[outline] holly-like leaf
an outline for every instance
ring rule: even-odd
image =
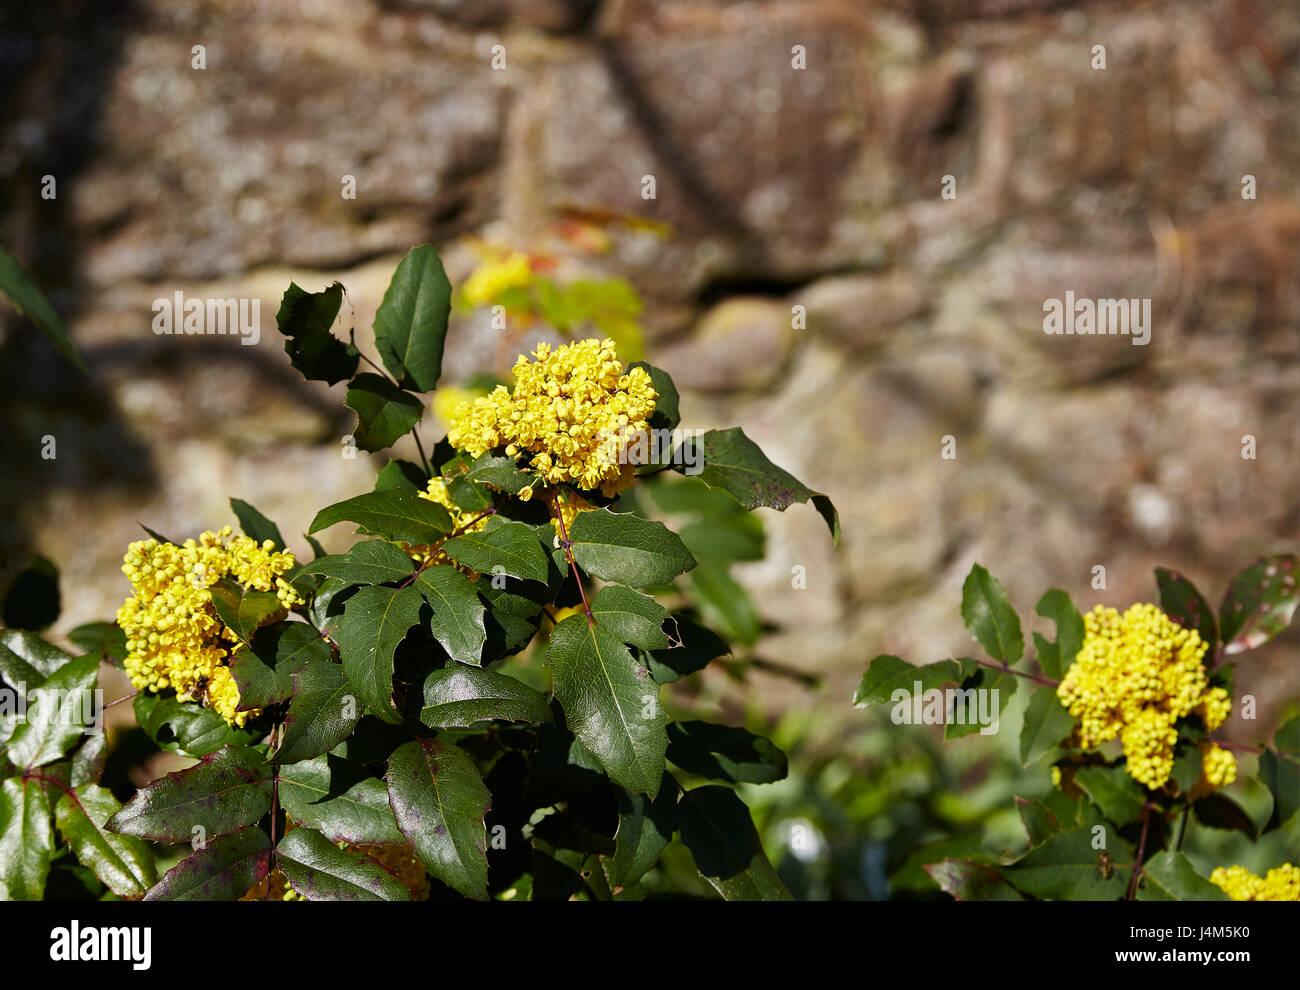
[[[505,522],[495,527],[482,531],[465,533],[447,540],[442,547],[453,560],[481,573],[500,574],[524,580],[546,582],[549,571],[547,555],[532,528],[517,522]]]
[[[1036,607],[1037,614],[1052,621],[1056,625],[1057,639],[1051,642],[1036,631],[1033,635],[1039,666],[1048,677],[1059,680],[1073,663],[1083,643],[1085,632],[1083,619],[1066,592],[1059,589],[1051,589],[1042,596]]]
[[[387,776],[389,799],[400,830],[413,847],[428,872],[467,898],[487,899],[487,870],[485,817],[492,799],[472,759],[460,748],[440,740],[426,739],[404,744],[390,755]]]
[[[569,534],[574,558],[582,569],[601,579],[635,587],[668,583],[678,574],[695,566],[696,561],[678,537],[662,523],[643,519],[628,513],[616,513],[603,509],[578,513]]]
[[[1061,824],[1049,808],[1038,802],[1016,797],[1015,803],[1031,845],[1038,845],[1061,830]]]
[[[1276,732],[1274,743],[1275,749],[1266,749],[1260,757],[1259,776],[1274,796],[1275,818],[1278,824],[1288,822],[1300,808],[1300,717],[1293,718]]]
[[[1224,653],[1229,655],[1256,648],[1279,634],[1288,626],[1300,600],[1300,563],[1294,554],[1281,554],[1261,559],[1235,576],[1220,608],[1219,623]]]
[[[65,756],[102,715],[96,704],[96,687],[98,680],[98,657],[92,653],[68,662],[53,673],[37,688],[28,688],[27,716],[14,730],[8,742],[8,758],[16,766],[35,768],[55,761]]]
[[[410,891],[380,865],[367,857],[340,849],[318,831],[299,827],[288,833],[277,846],[277,863],[295,890],[307,900],[344,901],[410,901]]]
[[[372,714],[392,724],[402,721],[392,701],[394,661],[394,651],[410,629],[419,621],[420,595],[414,588],[364,587],[348,600],[333,637],[339,645],[343,669],[358,698]]]
[[[236,498],[230,498],[230,505],[238,520],[243,533],[262,545],[267,539],[273,542],[275,551],[285,550],[286,544],[277,525],[246,501]]]
[[[265,625],[284,618],[286,611],[275,592],[249,589],[229,578],[222,578],[209,587],[209,592],[218,616],[245,644],[250,644],[255,631]]]
[[[106,824],[112,832],[165,842],[190,842],[198,827],[207,838],[223,835],[256,822],[271,809],[272,776],[260,753],[250,747],[227,747],[201,760],[196,766],[170,774],[143,787]]]
[[[430,243],[414,247],[399,264],[376,314],[374,325],[376,345],[385,366],[401,386],[423,393],[434,389],[441,374],[444,343],[450,307],[451,287],[436,251]]]
[[[1191,864],[1181,852],[1165,850],[1157,854],[1143,864],[1142,869],[1145,881],[1139,884],[1135,899],[1143,901],[1225,901],[1229,899],[1227,894],[1219,887],[1197,874]]]
[[[59,830],[80,862],[91,869],[97,878],[117,895],[126,898],[141,898],[156,881],[154,857],[150,847],[140,839],[107,831],[104,826],[122,807],[111,792],[93,783],[86,783],[62,795],[56,807],[56,819]]]
[[[764,853],[748,809],[733,790],[720,786],[709,785],[688,791],[679,802],[677,809],[682,841],[690,851],[700,873],[726,900],[794,900]]]
[[[260,628],[253,636],[251,648],[237,651],[228,665],[239,692],[239,711],[250,711],[265,708],[288,699],[292,692],[292,677],[309,660],[328,661],[333,657],[330,646],[311,625],[303,622],[282,622]]]
[[[43,294],[30,280],[20,263],[6,251],[0,248],[0,290],[21,313],[43,334],[54,344],[57,351],[83,373],[88,373],[85,364],[74,346],[59,316]]]
[[[1019,678],[1011,672],[978,666],[975,672],[964,680],[954,694],[954,710],[948,716],[944,732],[944,739],[954,739],[985,731],[996,732],[999,725],[1001,714],[1020,686]]]
[[[428,499],[402,491],[390,490],[369,492],[327,507],[317,513],[309,529],[311,534],[343,521],[356,522],[361,533],[418,545],[434,543],[452,530],[451,518],[444,507]]]
[[[929,873],[943,890],[958,901],[1024,901],[1023,896],[1006,882],[991,866],[966,860],[946,859],[936,863],[927,865],[923,868]]]
[[[168,752],[197,758],[209,755],[226,746],[237,746],[256,742],[265,731],[254,728],[239,729],[229,724],[217,712],[193,702],[181,703],[173,696],[161,696],[141,691],[136,697],[133,706],[138,722],[151,739]]]
[[[1059,700],[1053,688],[1040,688],[1034,691],[1026,710],[1020,738],[1020,757],[1022,766],[1028,767],[1057,746],[1069,735],[1075,723],[1073,718]]]
[[[342,285],[336,281],[320,292],[309,293],[292,283],[284,294],[276,319],[279,331],[286,337],[285,348],[293,366],[307,379],[324,381],[330,384],[353,377],[359,361],[359,353],[332,334],[331,328],[338,314],[342,299]]]
[[[0,783],[0,892],[9,900],[39,900],[43,898],[54,842],[54,837],[48,798],[36,780],[12,777]]]
[[[1155,568],[1155,574],[1159,591],[1161,608],[1169,618],[1184,628],[1197,630],[1201,638],[1209,647],[1208,656],[1212,658],[1217,645],[1217,627],[1213,610],[1191,581],[1175,571],[1163,568]]]
[[[627,887],[637,882],[656,862],[677,828],[677,805],[679,789],[674,778],[665,772],[658,794],[653,800],[642,794],[630,794],[621,788],[617,789],[618,809],[618,824],[615,836],[615,851],[610,863],[610,880],[613,885]]]
[[[870,662],[854,694],[853,703],[855,707],[868,707],[875,704],[895,703],[894,693],[902,690],[911,698],[950,683],[959,683],[974,673],[977,667],[974,661],[967,658],[940,661],[918,666],[892,655],[879,655]]]
[[[272,846],[266,834],[256,827],[245,827],[229,835],[216,838],[208,842],[167,872],[145,897],[145,901],[235,901],[269,874]]]
[[[397,387],[387,378],[371,373],[355,375],[350,384],[343,404],[357,413],[358,420],[353,432],[357,445],[364,450],[373,452],[388,448],[414,428],[423,416],[423,404],[418,397]]]
[[[837,511],[829,498],[810,489],[784,470],[773,464],[755,443],[746,436],[740,427],[707,431],[700,437],[686,438],[680,451],[673,453],[674,470],[685,473],[695,473],[692,464],[699,466],[697,476],[709,486],[725,490],[747,509],[767,507],[782,511],[795,503],[810,502],[828,524],[835,546],[839,543],[840,525]]]
[[[474,583],[456,569],[448,566],[432,566],[421,571],[413,586],[413,590],[423,597],[431,609],[430,632],[454,660],[475,666],[481,665],[483,646],[486,640],[485,609],[477,594]]]
[[[1134,860],[1132,846],[1113,830],[1108,830],[1106,849],[1093,848],[1093,829],[1086,824],[1054,834],[1034,848],[1013,866],[1003,867],[999,871],[1004,879],[1021,891],[1036,897],[1058,900],[1115,900],[1124,896]],[[1104,876],[1099,856],[1103,850],[1110,856],[1112,864],[1109,877]]]
[[[361,764],[329,754],[324,754],[283,768],[279,770],[279,799],[285,811],[295,822],[318,831],[332,842],[342,841],[355,844],[393,844],[402,842],[388,798],[388,786],[380,779],[369,775]]]
[[[343,554],[320,557],[303,567],[301,573],[314,573],[336,578],[347,584],[374,585],[402,581],[415,571],[415,561],[394,544],[381,540],[371,540],[357,543],[350,550]]]
[[[1010,605],[1005,592],[1000,583],[982,565],[974,564],[963,585],[962,615],[967,627],[990,656],[1007,664],[1015,664],[1023,655],[1024,643],[1019,618]]]
[[[596,623],[625,642],[644,650],[669,649],[671,639],[662,627],[669,616],[668,611],[651,597],[621,585],[606,585],[591,600],[592,613]]]
[[[667,729],[669,743],[666,758],[681,768],[705,778],[748,783],[766,783],[784,779],[789,771],[786,754],[769,740],[741,728],[696,721],[672,722]]]
[[[655,680],[659,684],[671,683],[702,669],[715,659],[730,653],[730,646],[713,631],[695,621],[686,614],[673,615],[670,626],[674,628],[673,640],[668,648],[642,654],[643,659]]]
[[[485,484],[511,495],[517,494],[524,489],[539,483],[538,476],[524,472],[517,465],[513,458],[483,454],[470,465],[465,477],[469,480]]]
[[[293,695],[285,718],[283,735],[272,757],[277,764],[290,764],[313,758],[331,750],[351,734],[362,713],[362,703],[341,665],[330,662],[310,660],[293,677]]]
[[[71,660],[71,655],[47,642],[35,633],[27,630],[13,629],[0,629],[0,656],[6,649],[31,669],[37,672],[38,677],[27,673],[25,667],[20,677],[29,689],[36,686]],[[8,676],[9,668],[0,660],[0,675]]]
[[[1099,808],[1104,816],[1119,825],[1125,825],[1138,819],[1147,800],[1146,789],[1129,775],[1123,765],[1111,767],[1095,766],[1080,767],[1075,774],[1075,782]]]
[[[456,663],[427,675],[423,685],[423,703],[419,721],[432,728],[467,727],[478,721],[495,720],[533,722],[550,722],[552,715],[547,699],[541,694],[515,678],[496,672]]]
[[[408,461],[394,458],[377,473],[374,491],[396,490],[414,494],[426,491],[428,476],[424,469]]]
[[[582,614],[564,619],[553,629],[545,663],[552,668],[555,694],[563,708],[568,726],[599,760],[609,776],[631,793],[657,794],[663,773],[668,738],[664,729],[665,715],[658,697],[658,687],[645,667],[635,661],[619,637],[597,625],[590,625]]]

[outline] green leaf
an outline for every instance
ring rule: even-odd
[[[596,623],[626,643],[644,650],[668,649],[671,641],[662,628],[669,615],[668,611],[650,596],[619,585],[606,585],[591,600],[592,613]]]
[[[394,661],[394,651],[410,629],[419,622],[420,597],[415,588],[364,587],[348,600],[333,637],[339,646],[343,669],[358,698],[370,712],[391,724],[402,721],[392,701]]]
[[[262,818],[271,808],[272,779],[260,753],[250,747],[227,747],[204,758],[195,766],[170,774],[143,787],[106,824],[112,832],[165,842],[189,842],[197,835],[208,838],[231,833]]]
[[[61,355],[84,373],[88,373],[86,366],[73,344],[59,316],[43,294],[34,286],[17,260],[5,250],[0,249],[0,290],[22,315],[26,316],[39,331],[49,338]]]
[[[51,812],[47,796],[35,780],[12,777],[0,783],[0,893],[8,900],[39,900],[43,898],[54,842]]]
[[[546,582],[549,572],[547,555],[532,528],[519,522],[505,522],[488,530],[467,533],[447,540],[443,546],[448,555],[457,562],[481,573],[490,574],[501,574],[523,580]]]
[[[1111,767],[1093,766],[1080,767],[1075,773],[1075,782],[1099,808],[1105,817],[1121,826],[1137,820],[1140,816],[1147,799],[1146,789],[1130,776],[1123,765]]]
[[[1023,896],[1012,887],[990,866],[966,860],[946,859],[936,863],[927,865],[923,868],[929,873],[943,890],[958,901],[1024,901]]]
[[[733,790],[720,786],[710,785],[689,790],[682,798],[677,807],[682,840],[690,851],[700,873],[726,900],[794,900],[764,853],[748,809]]]
[[[1242,778],[1232,785],[1201,798],[1195,802],[1194,807],[1198,821],[1211,828],[1239,830],[1252,840],[1258,840],[1263,829],[1270,819],[1274,808],[1274,798],[1266,786],[1253,778]]]
[[[1013,866],[1000,868],[1001,875],[1019,890],[1036,897],[1058,900],[1115,900],[1124,896],[1133,863],[1132,847],[1112,830],[1108,830],[1106,850],[1111,858],[1113,867],[1110,877],[1103,877],[1100,865],[1100,850],[1092,847],[1092,828],[1084,825],[1053,835],[1034,848]]]
[[[361,764],[329,754],[280,768],[279,773],[279,799],[286,813],[296,822],[318,831],[331,841],[358,844],[393,844],[403,842],[388,797],[388,789],[383,780],[369,775]]]
[[[1036,631],[1033,635],[1039,666],[1048,677],[1059,680],[1073,663],[1083,643],[1085,632],[1083,619],[1066,592],[1059,589],[1050,589],[1039,601],[1036,607],[1037,614],[1052,621],[1056,625],[1057,639],[1052,643]]]
[[[939,661],[919,667],[893,655],[879,655],[870,662],[854,694],[853,703],[855,707],[866,707],[876,704],[895,703],[893,695],[898,691],[904,691],[910,700],[917,693],[915,684],[920,683],[920,694],[949,683],[956,684],[972,674],[976,668],[975,662],[967,658]]]
[[[425,679],[423,686],[423,704],[419,721],[431,728],[467,727],[479,721],[496,720],[534,722],[549,722],[553,718],[547,700],[543,695],[514,678],[503,674],[461,664],[452,664],[446,668],[431,672]]]
[[[694,450],[684,449],[680,456],[674,451],[673,459],[678,471],[690,470],[684,465],[703,464],[698,477],[711,487],[724,489],[746,508],[768,507],[781,511],[796,503],[811,502],[815,509],[822,515],[831,531],[834,543],[838,545],[840,534],[838,514],[829,498],[808,488],[787,472],[773,464],[755,443],[746,436],[740,427],[726,430],[709,430],[698,438],[688,438],[682,445],[693,444]]]
[[[276,319],[280,333],[286,336],[285,349],[293,365],[306,379],[324,381],[331,384],[353,377],[359,361],[359,354],[332,334],[331,328],[339,312],[343,291],[340,283],[335,282],[319,293],[309,293],[292,283],[284,294]]]
[[[658,687],[647,669],[633,659],[626,646],[612,633],[598,626],[589,625],[584,615],[575,615],[562,620],[552,631],[546,662],[553,672],[555,694],[563,707],[568,727],[599,760],[611,778],[632,793],[657,794],[663,773],[668,738],[664,729],[665,715],[658,697]]]
[[[150,848],[143,840],[106,831],[104,825],[122,807],[111,792],[91,782],[77,787],[73,792],[63,794],[56,807],[56,819],[59,830],[80,862],[91,869],[99,880],[120,897],[141,898],[156,880],[154,857]]]
[[[426,491],[428,478],[424,469],[410,462],[395,458],[385,465],[378,473],[374,487],[374,491],[397,490],[413,494]]]
[[[1279,824],[1287,822],[1300,808],[1300,718],[1293,718],[1277,732],[1274,742],[1276,750],[1266,749],[1260,757],[1259,776],[1273,794],[1276,820]]]
[[[316,757],[331,750],[351,734],[361,715],[361,703],[341,665],[320,660],[309,660],[293,677],[293,693],[284,724],[284,734],[271,758],[278,764],[291,764]]]
[[[981,666],[962,682],[959,689],[961,694],[957,696],[963,707],[961,719],[954,717],[949,719],[945,726],[944,739],[954,739],[980,732],[984,727],[978,718],[981,695],[987,696],[990,703],[986,708],[990,716],[989,722],[990,728],[1000,724],[1001,714],[1019,688],[1019,678],[1013,673]],[[991,716],[991,702],[994,696],[996,691],[998,715],[995,723]]]
[[[133,705],[138,721],[149,737],[168,752],[195,757],[203,757],[215,752],[225,746],[252,743],[265,734],[256,728],[236,729],[214,711],[191,702],[187,703],[178,702],[174,696],[161,696],[142,692],[137,695]]]
[[[665,772],[658,794],[653,800],[642,794],[630,794],[621,788],[617,789],[618,809],[618,824],[615,836],[615,851],[610,863],[610,879],[612,884],[627,887],[637,882],[656,862],[677,828],[677,805],[679,790],[673,777]]]
[[[601,579],[635,587],[668,583],[678,574],[695,566],[696,562],[679,538],[662,523],[643,519],[627,513],[616,513],[603,509],[578,513],[569,533],[574,558],[582,569]]]
[[[1145,882],[1139,884],[1135,899],[1142,901],[1225,901],[1229,899],[1227,894],[1219,887],[1197,874],[1191,864],[1180,851],[1162,851],[1143,864],[1142,871]]]
[[[472,759],[460,748],[439,740],[424,739],[408,743],[395,750],[389,759],[387,777],[390,802],[400,829],[430,873],[456,891],[474,899],[486,899],[487,869],[485,815],[491,804],[491,796]]]
[[[309,529],[309,533],[314,533],[343,521],[356,522],[360,532],[390,540],[398,540],[414,545],[430,544],[440,539],[452,529],[451,518],[444,507],[428,499],[402,491],[389,490],[366,493],[327,507],[317,513]]]
[[[702,669],[715,659],[731,652],[729,645],[713,631],[695,621],[686,614],[673,615],[675,641],[667,648],[644,654],[643,658],[656,682],[662,684],[671,683]]]
[[[1201,778],[1203,766],[1203,756],[1199,746],[1192,742],[1180,741],[1175,747],[1173,765],[1170,778],[1176,786],[1178,795],[1185,795]]]
[[[419,398],[397,387],[388,379],[372,373],[363,373],[355,376],[349,385],[343,404],[357,413],[358,421],[353,433],[357,445],[363,450],[374,452],[388,448],[412,430],[423,417],[424,406]]]
[[[22,670],[24,683],[31,689],[71,660],[71,655],[45,641],[34,632],[16,629],[0,629],[0,645],[9,651],[31,669],[38,673],[40,677],[33,677]],[[6,674],[8,669],[0,659],[0,674]]]
[[[474,666],[481,664],[483,646],[486,640],[485,609],[477,594],[474,584],[462,573],[450,566],[432,566],[421,571],[412,588],[422,596],[431,609],[430,632],[453,659]]]
[[[1159,591],[1161,608],[1169,618],[1184,628],[1197,630],[1202,640],[1208,644],[1208,655],[1212,658],[1218,644],[1217,627],[1213,610],[1191,581],[1175,571],[1163,568],[1155,568],[1155,574]]]
[[[239,711],[249,711],[265,708],[290,698],[292,691],[292,677],[309,660],[328,661],[332,659],[331,647],[312,626],[303,622],[282,622],[260,628],[253,637],[251,648],[237,651],[228,663],[239,692]]]
[[[126,640],[124,631],[114,622],[93,622],[80,625],[69,631],[68,638],[73,644],[85,652],[93,652],[99,655],[103,661],[113,663],[120,667],[126,656]],[[0,675],[4,668],[0,665]]]
[[[275,592],[249,589],[229,578],[221,578],[208,588],[214,606],[219,617],[244,643],[250,644],[254,633],[261,627],[284,618],[286,611]]]
[[[435,388],[441,372],[444,343],[450,307],[451,287],[436,251],[430,243],[414,247],[399,264],[376,314],[374,325],[376,345],[386,368],[402,386],[420,392],[428,392]]]
[[[350,550],[343,554],[320,557],[303,567],[301,573],[314,573],[336,578],[350,585],[375,585],[401,581],[413,574],[416,566],[413,559],[393,544],[382,540],[371,540],[357,543]]]
[[[1038,802],[1016,796],[1015,803],[1031,845],[1038,845],[1061,830],[1061,824],[1049,808]]]
[[[1072,731],[1075,721],[1059,700],[1054,689],[1044,687],[1034,691],[1027,707],[1020,737],[1020,757],[1022,766],[1028,767],[1061,743]]]
[[[1007,664],[1015,664],[1023,656],[1024,643],[1018,616],[1012,608],[1000,583],[982,565],[974,564],[963,586],[962,615],[967,627],[990,656]]]
[[[465,477],[469,480],[489,485],[503,492],[513,495],[538,483],[540,479],[535,475],[520,470],[513,458],[488,454],[482,454],[471,464]]]
[[[703,777],[739,783],[766,783],[784,779],[789,771],[786,754],[772,742],[745,729],[697,721],[678,721],[670,724],[667,729],[669,742],[667,758],[682,769]]]
[[[96,687],[98,680],[98,657],[92,653],[69,662],[54,672],[37,688],[28,687],[28,700],[25,720],[15,728],[8,744],[8,757],[15,766],[35,768],[60,759],[86,734],[87,729],[102,731],[102,714],[96,703]]]
[[[1220,608],[1219,623],[1224,653],[1229,655],[1256,648],[1279,634],[1288,626],[1300,600],[1300,564],[1294,554],[1282,554],[1260,559],[1234,577]]]
[[[235,901],[269,874],[271,859],[271,844],[267,835],[258,828],[246,827],[226,836],[213,839],[167,872],[145,897],[145,901]]]
[[[410,891],[377,863],[365,856],[341,850],[323,835],[309,828],[296,828],[282,839],[277,848],[277,863],[295,890],[309,901],[410,901]]]
[[[643,361],[635,361],[628,365],[628,371],[637,367],[644,368],[649,375],[658,397],[655,408],[648,425],[653,429],[672,430],[680,423],[679,402],[678,392],[668,373]]]
[[[731,640],[746,645],[754,645],[762,631],[762,622],[752,600],[746,591],[728,572],[727,566],[712,560],[704,560],[691,571],[688,580],[703,618]]]
[[[38,554],[33,554],[11,582],[0,608],[0,616],[7,627],[28,630],[46,629],[58,619],[61,609],[58,568],[49,560]]]
[[[242,533],[261,544],[268,540],[274,542],[274,549],[278,551],[285,549],[286,545],[278,526],[246,501],[236,498],[230,498],[230,505],[239,522]]]

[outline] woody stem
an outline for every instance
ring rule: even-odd
[[[995,663],[983,660],[976,659],[978,665],[1026,678],[1038,684],[1049,687],[1057,687],[1059,682],[1042,675],[1014,670],[1008,665]]]
[[[595,621],[588,602],[582,580],[582,576],[574,558],[559,503],[559,496],[558,489],[552,488],[549,493],[550,502],[558,524],[561,544],[565,552],[566,559],[571,569],[582,599],[584,610],[589,626],[595,626]]]

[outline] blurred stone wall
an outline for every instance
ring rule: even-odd
[[[676,376],[689,426],[744,426],[773,459],[838,502],[845,536],[837,554],[810,508],[767,513],[770,559],[740,569],[766,618],[782,628],[760,644],[763,657],[826,677],[819,703],[840,714],[866,660],[880,651],[931,660],[970,648],[957,611],[962,577],[976,559],[999,575],[1025,618],[1044,587],[1064,586],[1082,606],[1152,598],[1154,564],[1181,568],[1217,600],[1229,574],[1261,553],[1297,547],[1300,362],[1296,337],[1300,170],[1296,7],[1278,0],[1088,3],[1041,0],[893,0],[889,2],[653,2],[649,0],[53,0],[0,13],[0,242],[24,259],[67,318],[93,375],[81,378],[17,321],[5,317],[0,408],[4,431],[1,537],[9,570],[36,550],[62,566],[65,612],[55,631],[111,615],[127,589],[117,567],[140,522],[178,537],[233,521],[226,499],[241,496],[299,535],[318,506],[368,489],[381,457],[343,458],[343,387],[306,386],[288,366],[273,317],[290,278],[313,290],[338,277],[349,291],[343,317],[363,340],[394,264],[413,243],[439,243],[454,282],[473,265],[472,238],[534,244],[565,209],[612,211],[668,223],[672,234],[620,229],[607,256],[560,259],[575,270],[623,275],[645,294],[648,357]],[[262,340],[153,335],[151,302],[175,293],[260,298]],[[1063,295],[1152,299],[1152,340],[1044,335],[1043,302]],[[527,343],[459,317],[448,341],[448,380],[508,363]],[[1238,686],[1271,700],[1300,691],[1295,632],[1238,672]],[[791,680],[758,678],[773,707],[807,696]],[[807,590],[790,587],[793,565],[807,567]],[[1107,568],[1107,590],[1089,587],[1094,565]],[[56,437],[57,459],[40,458],[42,437]],[[340,196],[342,176],[356,176],[356,200]],[[206,69],[192,69],[192,45],[205,46]],[[56,177],[56,198],[40,197],[44,175]],[[656,198],[642,199],[643,176],[655,176]],[[806,328],[792,328],[792,307],[805,307]]]

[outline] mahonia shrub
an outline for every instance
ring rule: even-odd
[[[373,323],[379,364],[363,371],[355,339],[333,334],[344,292],[338,282],[314,293],[290,284],[276,318],[291,364],[309,380],[348,383],[345,404],[356,413],[355,445],[376,453],[413,434],[421,460],[391,459],[371,490],[318,510],[306,536],[312,560],[291,553],[277,525],[243,500],[230,500],[242,533],[226,525],[180,541],[152,531],[124,550],[127,595],[113,622],[90,623],[69,634],[83,654],[72,657],[25,628],[0,629],[0,679],[47,703],[0,722],[0,892],[11,898],[41,898],[54,871],[69,873],[93,896],[156,900],[636,899],[665,888],[648,877],[678,837],[703,880],[725,899],[787,899],[790,895],[764,853],[750,814],[733,785],[780,780],[787,758],[775,745],[741,727],[669,718],[661,690],[733,651],[705,617],[725,613],[729,562],[762,554],[749,511],[810,502],[839,541],[838,518],[831,502],[770,462],[740,428],[680,435],[677,394],[667,373],[643,362],[624,363],[612,338],[579,338],[518,357],[510,382],[444,402],[451,429],[426,456],[415,430],[440,379],[452,291],[434,247],[422,244],[400,263]],[[106,739],[64,701],[94,692],[104,660],[120,666],[137,690],[132,702],[139,727],[158,748],[198,762],[122,795],[105,786]],[[347,523],[361,537],[340,553],[326,553],[314,534]],[[679,580],[698,566],[691,547],[713,556],[707,596]],[[686,541],[655,516],[691,517]],[[675,436],[676,447],[638,443],[649,430]],[[743,649],[757,634],[744,620],[731,621]]]
[[[1056,625],[1055,641],[1034,632],[1037,671],[1026,669],[1022,626],[1000,583],[982,566],[975,564],[963,585],[961,616],[988,658],[952,658],[918,667],[890,654],[872,659],[853,698],[858,707],[890,705],[894,722],[943,724],[946,739],[997,728],[1000,714],[1022,683],[1032,691],[1024,711],[1018,751],[1024,768],[1045,767],[1052,787],[1042,800],[1015,799],[1028,841],[1023,853],[970,852],[970,842],[935,846],[925,868],[941,889],[957,899],[1300,900],[1300,871],[1293,861],[1300,825],[1300,719],[1292,718],[1276,732],[1272,747],[1235,745],[1212,737],[1233,714],[1233,663],[1226,661],[1270,640],[1288,626],[1297,606],[1300,567],[1294,554],[1262,558],[1233,578],[1217,614],[1188,579],[1170,570],[1156,569],[1160,605],[1140,602],[1122,611],[1100,605],[1081,615],[1065,591],[1049,589],[1036,605],[1036,613]],[[1216,865],[1207,877],[1198,873],[1184,847],[1191,817],[1211,830],[1236,829],[1253,843],[1252,856],[1270,864],[1263,877],[1235,862]],[[1243,775],[1236,751],[1257,756],[1257,775]],[[1242,698],[1240,708],[1254,718],[1255,698]]]

